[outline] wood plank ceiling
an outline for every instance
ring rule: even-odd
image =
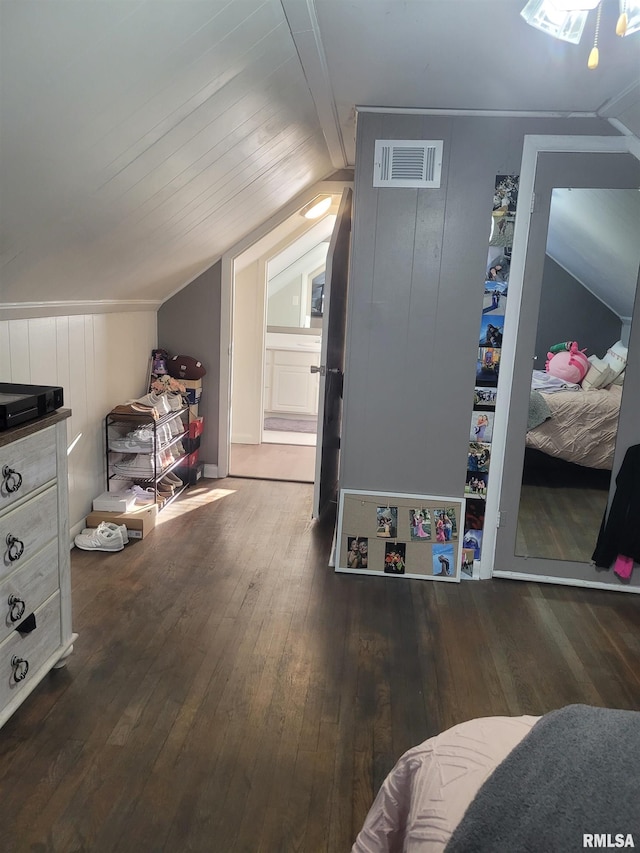
[[[355,106],[584,112],[622,118],[638,125],[638,35],[612,43],[605,29],[614,11],[614,0],[604,0],[601,68],[595,76],[585,68],[587,48],[558,42],[527,26],[518,15],[524,0],[219,0],[28,0],[1,0],[0,11],[0,304],[113,302],[155,306],[221,257],[222,253],[320,179],[354,162]]]

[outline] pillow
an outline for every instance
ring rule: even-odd
[[[170,376],[177,379],[196,380],[201,378],[205,375],[206,371],[201,362],[190,356],[178,355],[172,357],[167,363],[167,369]]]
[[[620,374],[625,369],[627,360],[628,350],[622,343],[620,340],[608,349],[608,350],[603,359],[603,361],[611,370],[614,374],[614,378]]]
[[[582,382],[582,388],[585,390],[595,390],[608,386],[616,377],[616,375],[607,364],[596,356],[590,356],[588,360],[590,364],[590,367]]]

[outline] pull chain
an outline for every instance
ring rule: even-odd
[[[599,63],[599,56],[598,43],[600,23],[602,7],[602,2],[598,7],[596,21],[593,47],[589,55],[587,66],[589,70],[593,70],[597,68]]]

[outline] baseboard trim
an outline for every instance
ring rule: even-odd
[[[218,465],[208,464],[204,464],[203,477],[209,479],[219,479],[219,469]]]

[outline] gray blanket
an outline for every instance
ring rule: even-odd
[[[445,853],[571,853],[585,848],[584,834],[610,835],[612,847],[624,847],[616,842],[618,836],[625,841],[630,833],[636,848],[640,846],[640,712],[604,709],[581,705],[571,705],[545,715],[522,741],[495,770],[476,795],[448,843]],[[593,842],[585,846],[602,846]]]
[[[551,412],[544,398],[540,392],[532,390],[530,393],[530,399],[528,416],[527,431],[533,429],[552,417]]]

